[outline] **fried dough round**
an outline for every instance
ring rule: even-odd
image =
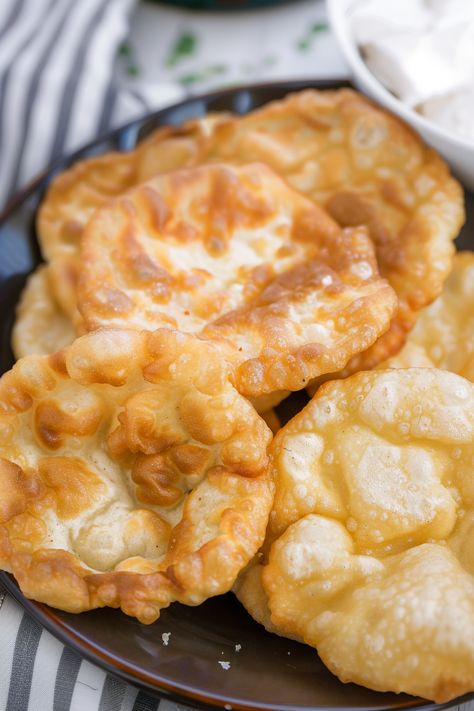
[[[273,496],[273,485],[267,464],[267,448],[272,434],[250,404],[229,382],[229,369],[218,347],[190,335],[164,329],[152,333],[112,329],[85,335],[53,356],[31,356],[20,360],[0,381],[0,567],[13,573],[26,596],[74,613],[104,606],[116,607],[146,623],[152,623],[173,600],[194,606],[209,597],[226,592],[262,543]]]
[[[16,311],[16,318],[12,332],[12,349],[16,359],[30,355],[49,355],[72,343],[77,335],[71,321],[64,313],[56,300],[50,287],[51,265],[42,264],[32,273],[28,279]],[[278,417],[273,407],[280,403],[289,393],[285,392],[276,392],[249,400],[261,415],[272,431],[276,433],[281,425]]]
[[[16,318],[12,332],[12,349],[16,359],[30,355],[49,355],[72,343],[76,336],[75,330],[71,322],[62,311],[54,296],[50,287],[50,270],[51,266],[42,264],[32,273],[28,279],[16,311]],[[281,425],[279,418],[273,408],[283,400],[289,393],[285,392],[276,392],[256,398],[249,398],[253,405],[261,415],[273,433],[277,432]]]
[[[259,161],[266,163],[287,180],[290,185],[326,208],[342,226],[368,225],[375,246],[380,273],[387,278],[399,297],[399,308],[389,331],[364,353],[354,357],[342,375],[373,367],[400,349],[407,333],[414,325],[417,312],[437,297],[450,270],[453,251],[452,241],[457,235],[464,219],[462,187],[450,174],[447,165],[433,150],[429,149],[413,131],[396,117],[386,112],[358,93],[349,89],[334,91],[309,90],[290,95],[242,117],[236,117],[216,126],[201,160],[214,160],[237,164]]]
[[[28,279],[16,309],[16,317],[12,333],[12,348],[16,359],[29,355],[36,354],[44,355],[52,353],[60,349],[74,340],[75,332],[71,321],[63,312],[54,298],[49,284],[50,268],[46,265],[41,265]]]
[[[92,157],[76,163],[53,180],[38,213],[37,226],[39,241],[44,258],[52,265],[51,285],[55,296],[64,312],[74,321],[77,317],[75,287],[77,279],[77,262],[82,232],[93,212],[107,200],[122,193],[127,189],[159,173],[177,169],[197,162],[201,143],[205,141],[215,124],[225,119],[225,115],[210,115],[203,118],[185,123],[183,127],[163,127],[156,130],[133,151],[120,153],[114,152]]]
[[[399,369],[416,367],[431,368],[435,368],[434,364],[428,356],[423,348],[411,342],[410,337],[400,352],[380,364],[376,369]]]
[[[253,564],[249,580],[244,577],[236,583],[236,592],[252,614],[280,634],[296,637],[315,647],[324,663],[344,682],[355,682],[376,690],[408,693],[443,702],[474,689],[474,459],[474,385],[458,375],[435,369],[412,369],[363,372],[322,386],[312,401],[278,433],[270,449],[277,489],[261,562]]]
[[[161,128],[129,154],[110,154],[78,163],[53,181],[39,214],[38,229],[41,246],[46,259],[54,262],[54,291],[64,310],[74,317],[74,261],[81,233],[92,212],[109,197],[158,173],[213,161],[223,161],[234,164],[261,161],[272,167],[295,188],[326,207],[342,226],[368,224],[375,245],[381,274],[387,278],[399,296],[400,306],[390,330],[362,356],[356,356],[344,373],[373,367],[400,349],[409,330],[413,327],[417,311],[431,302],[439,294],[451,264],[452,245],[464,218],[462,189],[439,156],[425,146],[415,134],[397,118],[378,108],[363,96],[349,89],[335,91],[303,91],[240,117],[215,114],[186,123],[180,128]]]
[[[167,326],[231,344],[237,390],[249,397],[303,388],[310,378],[344,367],[349,358],[369,346],[387,328],[396,307],[395,293],[379,275],[371,241],[363,227],[342,229],[316,205],[288,187],[273,171],[259,163],[237,168],[218,164],[163,174],[135,188],[97,210],[88,224],[83,237],[78,304],[88,331],[104,325],[124,325],[150,329]]]
[[[460,374],[474,382],[474,252],[458,252],[454,258],[453,269],[446,283],[442,293],[435,302],[421,312],[417,323],[400,355],[403,362],[417,348],[425,359],[436,367]]]

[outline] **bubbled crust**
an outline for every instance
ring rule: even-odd
[[[0,566],[14,574],[26,596],[75,613],[102,606],[118,607],[147,624],[155,620],[162,609],[175,600],[192,605],[230,589],[239,571],[250,561],[263,539],[274,490],[268,470],[266,449],[272,435],[262,419],[230,383],[228,367],[217,346],[169,329],[150,333],[111,329],[85,335],[52,357],[31,356],[20,360],[0,381]]]
[[[474,653],[472,639],[474,631],[474,576],[467,572],[448,548],[428,543],[423,544],[380,562],[354,551],[351,539],[344,536],[345,529],[336,521],[310,515],[289,528],[274,546],[265,579],[272,575],[269,585],[271,609],[278,610],[271,617],[277,625],[286,623],[293,630],[294,618],[299,617],[298,628],[306,642],[316,647],[322,662],[344,682],[352,682],[380,691],[405,692],[442,703],[472,691],[474,687]],[[288,572],[288,559],[296,546],[308,545],[312,535],[318,539],[309,555],[302,554],[308,570],[299,569],[296,575]],[[272,593],[275,585],[285,586],[285,596]],[[278,611],[284,607],[282,619]]]
[[[51,264],[46,265],[42,264],[29,277],[16,310],[16,317],[12,333],[12,349],[16,359],[33,354],[48,355],[57,351],[72,342],[76,336],[72,323],[61,308],[54,296],[51,286]],[[289,395],[289,391],[276,391],[270,394],[251,399],[252,404],[265,420],[272,431],[276,432],[280,426],[279,420],[273,408]],[[84,330],[79,326],[78,331]]]
[[[267,596],[271,623],[282,635],[299,637],[316,648],[322,660],[343,682],[352,681],[377,690],[409,693],[442,702],[474,689],[474,479],[472,469],[474,450],[474,386],[462,377],[437,369],[415,369],[363,372],[344,380],[325,384],[310,403],[278,433],[270,449],[277,489],[259,571],[254,570],[242,596],[242,581],[237,582],[239,598],[265,623],[263,596]],[[259,576],[264,586],[258,590]]]
[[[29,355],[36,354],[46,355],[54,352],[73,341],[75,335],[74,330],[71,322],[60,308],[52,293],[49,281],[50,271],[48,265],[40,265],[28,279],[16,309],[16,318],[12,334],[12,348],[16,359]]]
[[[260,163],[237,168],[223,165],[206,166],[160,175],[102,207],[91,219],[84,233],[79,288],[79,307],[88,330],[109,324],[151,329],[160,326],[172,326],[232,345],[236,388],[252,398],[283,390],[301,390],[310,378],[343,367],[351,356],[368,347],[387,328],[397,303],[393,291],[378,274],[372,244],[363,227],[342,230],[325,212],[290,188],[272,171]]]
[[[399,298],[399,308],[390,330],[373,346],[350,362],[343,374],[371,368],[397,351],[415,322],[417,311],[438,297],[450,269],[453,252],[452,240],[457,236],[464,217],[462,188],[450,174],[447,166],[435,152],[425,146],[417,135],[396,117],[387,113],[350,88],[334,91],[310,90],[290,95],[242,117],[236,117],[216,127],[202,159],[241,164],[256,160],[265,162],[287,180],[289,184],[321,205],[343,226],[367,224],[375,245],[380,272],[394,288]]]

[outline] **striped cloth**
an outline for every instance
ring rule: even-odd
[[[161,104],[154,96],[153,106],[135,89],[123,87],[117,82],[115,60],[120,43],[128,33],[130,15],[137,0],[0,0],[0,209],[11,195],[58,157],[79,147],[107,130]]]
[[[0,711],[157,711],[184,711],[189,708],[164,700],[160,701],[96,667],[62,644],[25,613],[15,601],[0,588]]]

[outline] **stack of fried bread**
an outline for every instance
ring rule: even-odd
[[[18,362],[0,381],[0,567],[14,574],[26,596],[74,613],[110,605],[149,624],[174,600],[191,606],[232,589],[251,615],[270,631],[312,645],[328,668],[343,681],[445,701],[474,689],[474,254],[453,252],[464,217],[462,189],[439,156],[402,123],[352,90],[298,92],[244,116],[212,115],[175,128],[160,128],[130,152],[93,157],[74,166],[53,180],[38,214],[38,237],[45,261],[29,279],[18,308],[12,343]],[[314,398],[282,428],[274,408],[293,392],[306,389]]]

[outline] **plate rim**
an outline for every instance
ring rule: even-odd
[[[144,669],[117,659],[111,651],[100,647],[73,630],[57,616],[55,609],[25,597],[12,576],[4,571],[0,571],[0,582],[25,611],[57,639],[84,658],[111,674],[156,697],[163,698],[185,704],[197,704],[196,708],[212,711],[228,703],[237,711],[272,711],[273,707],[269,704],[256,702],[251,705],[240,702],[236,699],[224,697],[215,692],[204,692],[191,686],[185,688],[168,682],[160,674],[160,686],[156,682],[156,673],[148,675]],[[347,77],[313,78],[268,81],[241,84],[227,88],[187,96],[178,102],[154,111],[146,112],[116,128],[104,132],[72,152],[59,156],[45,169],[9,198],[0,215],[0,229],[13,213],[37,191],[41,198],[51,179],[61,170],[65,169],[88,155],[90,151],[104,142],[118,142],[120,136],[134,128],[140,129],[154,120],[159,124],[160,119],[170,113],[198,102],[206,104],[223,99],[234,97],[243,92],[276,91],[284,95],[291,92],[314,88],[319,89],[335,89],[354,86]],[[370,711],[388,711],[392,709],[416,709],[420,711],[441,711],[474,700],[474,692],[441,704],[415,697],[396,705],[371,707]],[[330,707],[314,706],[320,711],[334,709],[338,711],[369,711],[363,707]],[[279,708],[289,711],[309,711],[307,707],[286,705]]]
[[[29,614],[57,639],[67,647],[113,676],[120,678],[160,699],[163,698],[187,705],[191,702],[199,704],[195,707],[207,711],[213,711],[217,708],[223,708],[223,704],[230,704],[233,711],[272,711],[274,707],[266,703],[243,704],[236,699],[209,692],[205,696],[197,689],[190,686],[185,691],[183,687],[167,683],[164,678],[160,687],[153,680],[157,674],[149,674],[132,664],[125,664],[114,657],[113,653],[91,642],[64,623],[56,614],[56,610],[44,604],[25,597],[11,574],[0,570],[0,582],[5,588],[23,608]],[[399,704],[374,707],[365,711],[387,711],[394,709],[411,709],[419,711],[441,711],[474,700],[474,692],[440,704],[414,697]],[[314,706],[315,711],[329,711],[333,709],[340,711],[364,711],[362,706],[358,707],[344,706],[332,707]],[[294,711],[298,709],[309,711],[309,707],[293,706],[287,705],[278,707],[283,711]]]

